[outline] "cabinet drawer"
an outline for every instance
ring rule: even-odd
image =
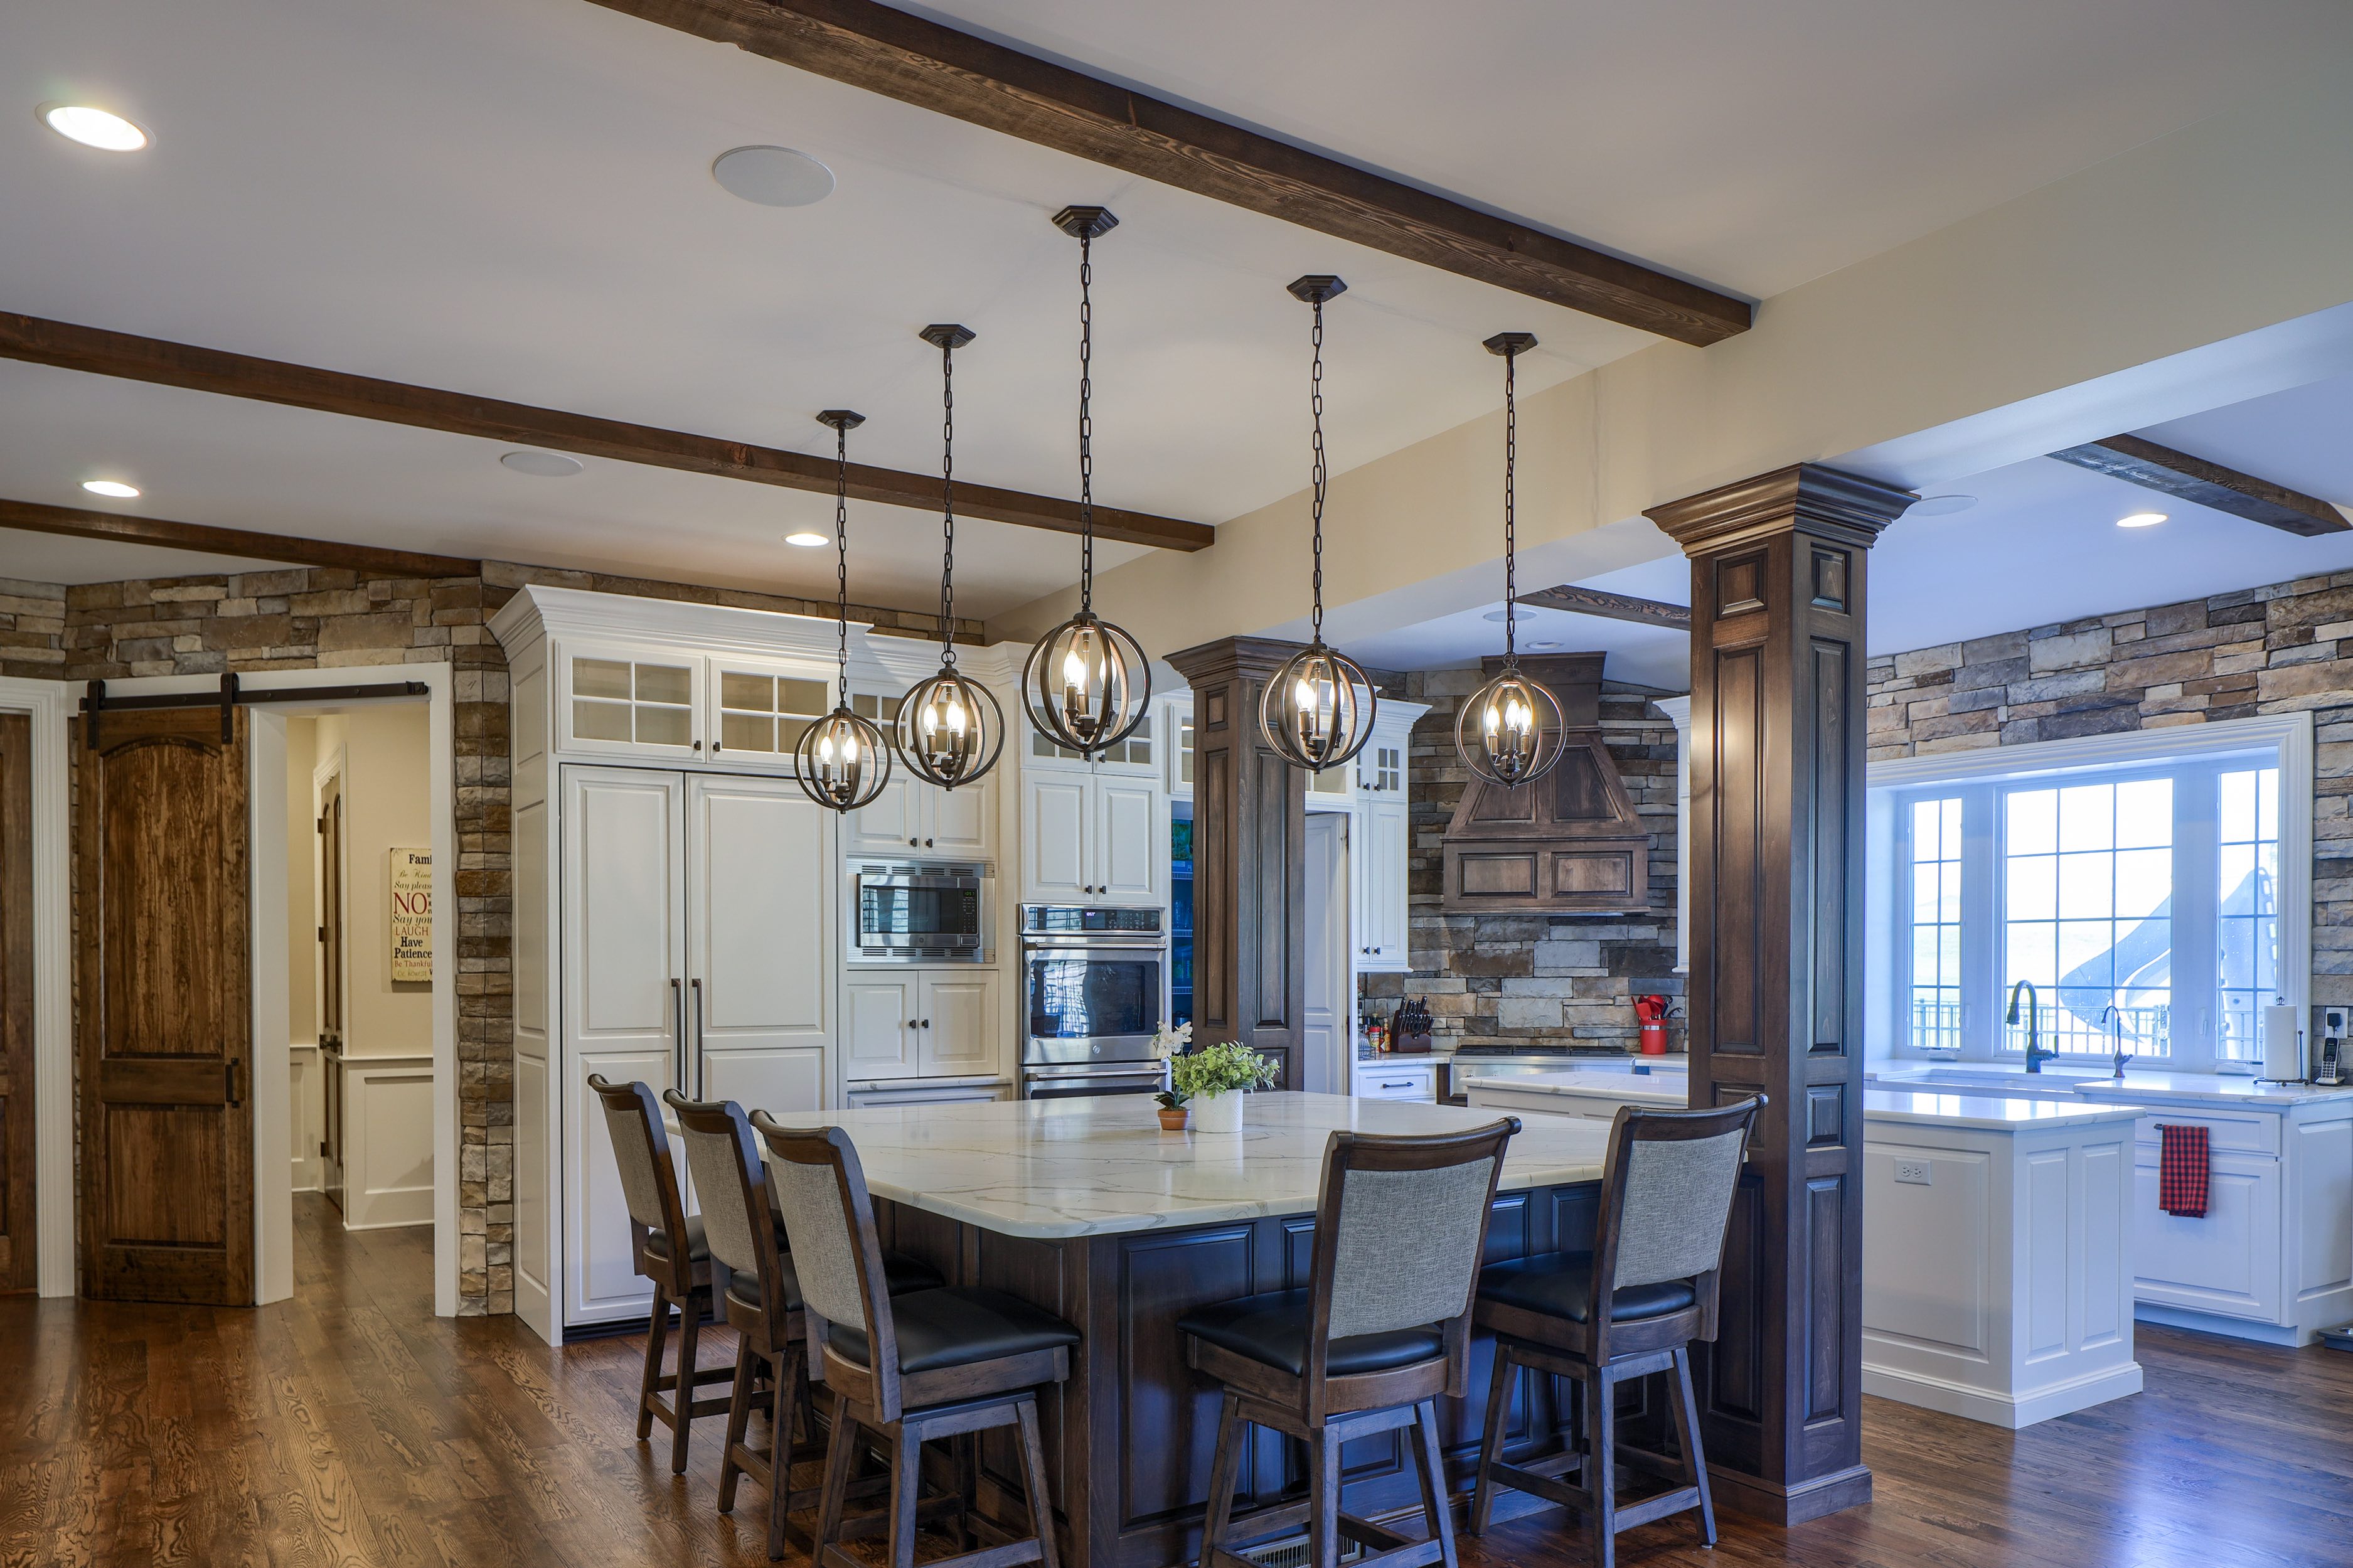
[[[1433,1068],[1428,1063],[1399,1067],[1374,1064],[1358,1064],[1355,1070],[1354,1086],[1356,1097],[1430,1101],[1433,1100]]]
[[[2158,1125],[2201,1125],[2208,1128],[2210,1151],[2278,1155],[2281,1151],[2283,1116],[2276,1113],[2253,1111],[2244,1112],[2200,1109],[2194,1115],[2158,1111],[2142,1117],[2137,1123],[2137,1140],[2146,1149],[2155,1149],[2161,1142]]]

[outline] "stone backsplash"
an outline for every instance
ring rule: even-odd
[[[2312,960],[2314,1005],[2353,1004],[2353,573],[2341,573],[1873,658],[1869,664],[1869,754],[1874,760],[2138,730],[2194,725],[2261,713],[2311,710],[2316,724]]]
[[[1486,679],[1478,669],[1430,671],[1408,677],[1406,696],[1432,705],[1411,732],[1409,765],[1409,973],[1364,975],[1360,986],[1366,1015],[1386,1018],[1402,996],[1428,997],[1437,1043],[1631,1051],[1638,1037],[1631,997],[1651,992],[1668,994],[1680,1007],[1683,986],[1676,965],[1676,731],[1645,689],[1603,683],[1599,725],[1623,783],[1650,834],[1649,901],[1641,913],[1585,916],[1447,914],[1440,910],[1443,837],[1470,776],[1455,752],[1454,723],[1461,703]],[[1671,1048],[1682,1049],[1681,1018],[1670,1030]]]

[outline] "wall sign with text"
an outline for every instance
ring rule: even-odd
[[[433,958],[432,931],[432,857],[430,849],[396,848],[387,851],[390,899],[389,938],[391,945],[391,980],[396,983],[431,981]]]

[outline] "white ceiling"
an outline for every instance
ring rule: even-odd
[[[1875,656],[2353,569],[2353,531],[2306,539],[2046,458],[2036,458],[1941,487],[1977,499],[1969,510],[1940,516],[1899,518],[1871,552],[1868,644]],[[2166,445],[2353,508],[2353,376],[2248,400],[2138,433]],[[1688,642],[1683,633],[1543,610],[1521,633],[1573,650],[1605,650],[1609,679],[1674,689],[1688,686]],[[1493,604],[1348,643],[1348,652],[1387,668],[1432,668],[1467,664],[1500,649],[1501,626],[1484,619]],[[1648,531],[1654,560],[1574,579],[1585,585],[1680,605],[1689,603],[1688,566],[1669,540],[1644,524],[1609,530],[1613,549],[1624,550],[1629,531]],[[2144,510],[2166,512],[2168,521],[2151,529],[2118,530],[2116,518]]]
[[[1074,247],[1045,221],[1066,202],[1104,202],[1124,220],[1098,247],[1098,477],[1105,502],[1218,522],[1297,489],[1304,478],[1303,311],[1280,286],[1302,271],[1338,270],[1353,287],[1331,311],[1329,428],[1343,469],[1493,408],[1497,375],[1477,340],[1509,326],[1544,338],[1523,374],[1538,389],[1652,340],[919,110],[574,0],[315,5],[290,0],[82,0],[0,11],[0,308],[753,442],[824,450],[815,410],[846,404],[871,416],[852,445],[861,460],[921,470],[937,463],[936,356],[913,334],[926,321],[961,319],[981,334],[958,358],[960,474],[1058,495],[1073,489]],[[1519,0],[1444,8],[1379,0],[1151,5],[1130,0],[957,0],[957,16],[1340,153],[1757,296],[1848,263],[2179,125],[2345,42],[2353,10],[2331,0],[1679,0],[1651,6]],[[90,506],[77,483],[100,469],[136,476],[143,515],[797,593],[830,592],[830,552],[782,547],[780,534],[826,516],[824,498],[602,462],[559,481],[500,469],[492,443],[0,364],[0,497]],[[976,522],[959,531],[963,610],[992,615],[1074,579],[1075,545],[1057,536]],[[853,542],[853,595],[913,608],[930,602],[934,519],[861,507]],[[799,146],[833,167],[839,188],[818,206],[779,211],[732,199],[708,175],[713,155],[750,142]],[[152,152],[112,158],[59,142],[29,111],[47,99],[108,103],[155,132]],[[0,536],[0,575],[37,561],[54,581],[147,570],[120,546]]]

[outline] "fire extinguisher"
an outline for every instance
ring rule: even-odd
[[[1659,994],[1648,994],[1634,998],[1634,1006],[1640,1025],[1639,1034],[1641,1054],[1651,1056],[1666,1054],[1666,1021],[1670,1009],[1668,997]]]

